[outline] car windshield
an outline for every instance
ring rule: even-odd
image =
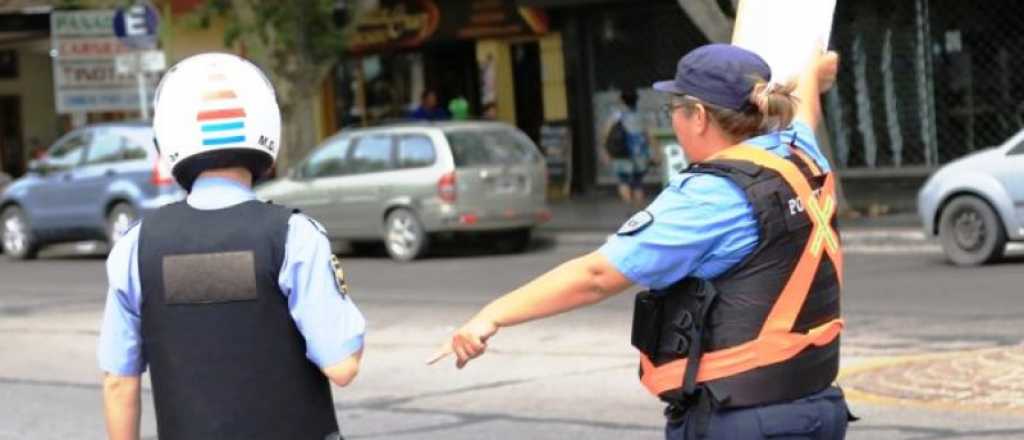
[[[525,163],[536,160],[539,156],[534,146],[528,139],[509,130],[497,129],[490,130],[464,130],[447,132],[446,135],[453,154],[456,167],[465,167]]]

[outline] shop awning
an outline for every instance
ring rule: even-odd
[[[50,12],[53,8],[53,1],[43,0],[0,0],[0,14],[45,14]]]

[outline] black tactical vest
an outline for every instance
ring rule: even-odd
[[[138,258],[143,302],[141,317],[144,355],[149,364],[160,440],[260,440],[298,439],[323,440],[338,430],[329,382],[319,369],[306,358],[306,345],[291,317],[277,282],[284,256],[290,211],[282,207],[251,201],[220,210],[197,210],[182,202],[163,207],[141,224]]]
[[[802,207],[795,203],[796,193],[777,172],[750,162],[734,160],[716,160],[692,165],[687,172],[710,174],[726,178],[742,189],[750,203],[758,225],[759,239],[757,248],[736,266],[712,280],[687,278],[662,291],[638,295],[632,343],[658,366],[683,358],[690,359],[685,378],[680,376],[679,388],[660,395],[664,400],[674,403],[684,402],[699,388],[710,390],[719,407],[741,407],[793,400],[823,390],[835,380],[839,365],[839,338],[821,347],[811,346],[788,360],[731,376],[696,384],[696,367],[701,355],[743,344],[757,337],[811,237],[812,224]],[[807,296],[792,331],[801,333],[840,317],[840,286],[835,265],[828,255],[823,255]],[[803,161],[791,158],[815,190],[821,189],[825,176],[814,176]],[[836,227],[834,215],[830,223]]]

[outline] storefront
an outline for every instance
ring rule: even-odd
[[[546,8],[554,30],[562,33],[569,101],[570,126],[573,132],[573,176],[572,187],[574,192],[586,191],[596,185],[611,185],[616,181],[609,167],[600,162],[597,147],[610,118],[623,108],[619,96],[623,90],[635,90],[639,97],[638,110],[655,140],[658,156],[664,143],[673,143],[670,122],[661,110],[666,99],[651,89],[651,83],[673,76],[679,56],[707,41],[674,0],[652,0],[641,2],[621,0],[518,0],[520,5]],[[660,167],[652,167],[646,178],[654,186],[664,178]]]
[[[46,11],[33,11],[31,2],[11,2],[16,4],[0,6],[0,171],[9,175],[18,176],[25,172],[30,158],[58,135],[58,121],[53,112],[53,87],[50,75],[51,65],[49,52],[50,48],[48,36],[49,18]]]
[[[542,69],[543,48],[559,41],[557,35],[549,33],[546,15],[539,9],[517,7],[513,0],[380,0],[376,8],[361,12],[356,18],[348,41],[350,57],[335,69],[332,86],[334,90],[333,110],[336,127],[371,125],[394,120],[408,119],[420,104],[424,92],[431,91],[437,95],[439,107],[447,111],[453,100],[466,100],[469,118],[492,118],[516,124],[535,139],[539,139],[540,127],[548,117],[563,117],[544,109],[559,106],[547,102],[560,100],[564,109],[564,83],[559,76],[562,95],[545,87]]]

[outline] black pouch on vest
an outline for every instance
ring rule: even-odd
[[[633,346],[649,357],[655,356],[658,351],[662,322],[662,299],[649,290],[636,295],[631,340]]]

